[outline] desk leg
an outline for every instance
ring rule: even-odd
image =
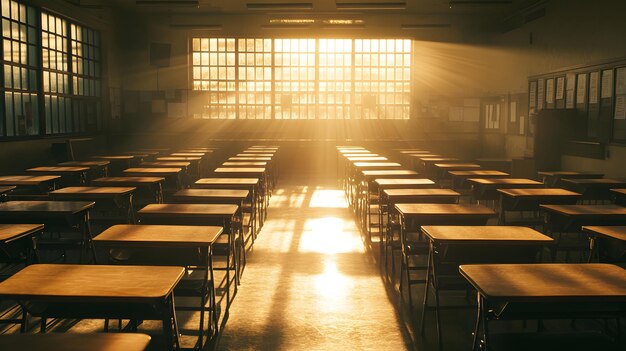
[[[213,256],[212,247],[209,247],[208,252],[208,259],[209,281],[209,302],[211,310],[213,327],[212,336],[217,336],[219,330],[218,319],[219,318],[217,308],[216,301],[215,280],[213,266],[213,262],[212,258]]]
[[[168,349],[176,350],[180,350],[179,335],[178,327],[176,318],[174,300],[174,296],[172,292],[165,302],[163,317],[162,321],[163,325],[163,333],[166,345]]]
[[[426,272],[424,292],[423,301],[423,305],[421,317],[421,334],[424,335],[425,327],[425,317],[428,306],[429,285],[432,279],[436,277],[431,277],[431,273],[432,275],[434,270],[433,263],[433,253],[435,249],[433,245],[432,240],[429,245],[429,251],[427,263],[428,264]],[[435,294],[439,293],[435,288]]]
[[[473,334],[472,351],[477,351],[480,347],[481,336],[479,338],[479,333],[482,322],[483,314],[483,300],[481,295],[477,292],[477,309],[476,322]],[[484,334],[482,338],[484,339]]]

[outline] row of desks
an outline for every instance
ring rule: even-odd
[[[33,300],[54,301],[45,312],[46,316],[58,316],[66,318],[93,318],[162,319],[167,343],[178,349],[178,331],[174,311],[173,292],[184,274],[182,268],[177,268],[176,276],[165,271],[177,267],[146,267],[154,270],[134,273],[135,266],[94,266],[32,265],[10,278],[10,284],[0,284],[0,296],[23,300],[27,298]],[[166,261],[176,257],[174,249],[193,249],[182,255],[188,260],[201,260],[184,265],[202,266],[202,257],[208,257],[207,282],[214,283],[210,251],[225,227],[233,234],[241,224],[241,219],[236,219],[244,199],[248,198],[249,191],[241,189],[183,189],[173,197],[181,204],[152,204],[141,209],[137,214],[142,225],[120,225],[112,227],[98,236],[92,241],[90,235],[83,234],[84,244],[111,249],[147,248],[167,248],[167,254],[157,256]],[[61,201],[20,202],[10,201],[0,210],[0,214],[6,212],[11,219],[22,212],[32,219],[39,215],[57,219],[82,213],[86,218],[94,203]],[[132,192],[131,188],[81,188],[60,189],[52,194],[59,199],[65,196],[104,197]],[[259,179],[212,178],[201,181],[206,186],[258,186]],[[24,286],[31,290],[24,282],[51,274],[56,279],[43,291],[30,291],[24,297]],[[126,258],[127,252],[116,258],[116,263],[136,263],[146,258],[139,253]],[[215,295],[212,284],[207,290],[210,309],[216,317]],[[81,287],[65,297],[73,281],[81,281]],[[212,227],[200,226],[219,220],[221,225]],[[178,224],[166,228],[162,225],[149,225],[164,222]],[[94,286],[89,287],[92,281],[85,281],[84,275],[93,278]],[[141,306],[152,306],[153,312],[148,313]],[[84,309],[84,303],[95,304],[94,308]],[[206,204],[205,202],[227,202],[232,204]],[[192,253],[201,247],[204,251],[199,255]],[[234,243],[234,236],[228,235],[228,241]],[[92,271],[93,267],[102,267],[101,271]],[[184,202],[198,201],[192,205]],[[194,227],[185,227],[192,222]],[[57,299],[64,302],[57,305]],[[202,227],[212,231],[203,231]],[[22,237],[30,236],[23,233]],[[33,233],[32,238],[38,237]]]
[[[490,343],[488,323],[496,319],[527,319],[537,318],[535,306],[542,304],[555,307],[554,318],[573,318],[585,316],[589,311],[578,307],[608,300],[610,310],[597,311],[599,315],[624,317],[624,311],[620,306],[626,299],[626,274],[622,268],[608,264],[518,264],[535,262],[544,249],[555,250],[556,240],[531,228],[504,226],[484,226],[496,213],[485,206],[458,204],[458,193],[450,189],[419,189],[418,174],[407,174],[412,180],[400,179],[394,180],[373,178],[364,184],[380,187],[376,201],[382,213],[397,213],[403,261],[412,255],[429,255],[425,281],[412,279],[410,272],[410,262],[402,262],[401,273],[405,273],[407,284],[424,282],[423,309],[421,321],[422,333],[430,295],[434,292],[438,335],[441,342],[441,327],[439,321],[439,290],[458,289],[459,285],[451,281],[462,282],[461,286],[472,286],[477,292],[478,317],[474,334],[474,350]],[[504,210],[543,210],[546,222],[557,226],[587,223],[593,219],[607,223],[626,223],[625,209],[614,205],[602,206],[576,205],[582,194],[559,188],[546,188],[543,183],[525,179],[502,178],[501,171],[465,170],[448,172],[459,183],[466,182],[472,185],[475,200],[500,200],[500,222],[505,222]],[[623,227],[584,227],[592,239],[592,244],[599,256],[602,251],[597,245],[604,239],[626,238]],[[395,222],[390,215],[386,222],[387,229],[382,228],[384,221],[379,219],[380,230],[393,240]],[[399,169],[386,169],[382,166],[372,175],[391,176]],[[369,197],[370,191],[354,191],[357,195],[351,202],[358,206],[358,196]],[[366,149],[350,148],[349,153],[364,155],[368,153]],[[440,169],[476,166],[451,164]],[[572,309],[563,309],[563,303],[577,302]],[[424,158],[424,150],[420,150],[411,157]],[[437,181],[445,179],[440,172]],[[563,224],[559,217],[569,218]],[[414,152],[402,149],[401,154]],[[543,229],[550,234],[549,225]],[[591,181],[590,183],[616,183]],[[390,185],[392,189],[385,189],[384,185]],[[622,194],[621,190],[613,190],[617,194]],[[345,154],[349,150],[338,150]],[[431,161],[441,162],[443,158]],[[409,301],[412,301],[409,287]],[[484,264],[491,261],[495,264]]]

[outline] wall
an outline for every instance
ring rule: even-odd
[[[503,94],[523,92],[527,91],[527,76],[544,73],[565,67],[589,63],[626,56],[626,42],[622,37],[626,30],[626,23],[623,19],[623,15],[626,11],[626,2],[622,1],[550,0],[547,4],[545,17],[538,19],[512,31],[492,35],[491,45],[498,48],[492,56],[485,56],[484,64],[490,67],[487,81],[481,81],[486,91]],[[609,176],[624,176],[621,163],[626,155],[626,148],[619,145],[611,145],[610,149],[612,156],[604,161],[568,156],[563,156],[563,167],[576,170],[599,171],[604,172]],[[525,144],[525,154],[532,154],[532,141],[518,136],[506,136],[507,155],[514,157],[520,154]]]

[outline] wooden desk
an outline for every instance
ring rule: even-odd
[[[242,190],[232,189],[184,189],[177,192],[172,196],[177,203],[225,203],[242,205],[242,202],[248,198],[250,194],[250,190],[240,189]]]
[[[499,214],[499,223],[502,224],[506,223],[506,211],[530,211],[537,212],[540,208],[540,204],[569,205],[573,205],[581,198],[580,194],[563,189],[557,188],[524,188],[522,189],[500,189],[496,190],[500,193]]]
[[[399,215],[400,233],[399,233],[402,258],[400,272],[406,272],[408,298],[410,305],[410,310],[412,310],[412,302],[411,285],[424,282],[423,280],[419,280],[411,279],[410,274],[411,270],[419,269],[424,267],[410,265],[410,256],[419,256],[428,254],[427,245],[422,236],[421,227],[425,225],[485,225],[490,217],[495,216],[495,212],[488,208],[480,205],[456,204],[395,204],[394,208]]]
[[[396,169],[402,167],[402,165],[398,163],[392,162],[354,162],[352,166],[360,170],[377,169]]]
[[[449,172],[451,171],[474,170],[482,168],[480,165],[471,163],[434,163],[433,165],[437,171],[437,175],[439,179],[445,179],[450,177]]]
[[[134,223],[135,219],[133,207],[133,192],[137,189],[134,187],[67,187],[51,192],[50,195],[51,199],[57,201],[91,201],[95,202],[95,206],[94,210],[104,212],[113,209],[119,212],[125,223]]]
[[[458,268],[461,274],[478,292],[478,317],[474,333],[473,350],[478,349],[481,342],[485,348],[489,350],[489,333],[488,323],[495,319],[531,319],[540,318],[558,319],[595,318],[610,312],[602,311],[593,314],[589,309],[594,303],[609,304],[623,304],[626,300],[626,270],[617,266],[605,264],[488,264],[484,265],[462,265]],[[620,309],[617,305],[613,311]],[[568,308],[562,308],[564,303]],[[624,314],[618,311],[614,313]]]
[[[192,176],[196,177],[200,177],[202,174],[202,169],[203,165],[201,157],[178,157],[169,156],[165,157],[157,157],[155,161],[166,162],[187,162],[191,163],[191,168],[190,168]]]
[[[402,178],[396,179],[382,178],[384,179],[377,179],[373,182],[376,184],[378,190],[381,191],[385,189],[421,189],[432,188],[436,187],[436,183],[430,179],[422,178],[410,178],[406,179]]]
[[[266,167],[269,163],[265,161],[257,161],[239,162],[235,162],[230,161],[222,163],[222,166],[227,167]]]
[[[64,162],[57,164],[60,166],[86,167],[90,168],[89,180],[100,177],[104,177],[108,176],[108,172],[110,161],[67,161],[69,162]]]
[[[486,179],[495,178],[505,178],[510,176],[510,174],[503,172],[495,170],[484,170],[454,170],[448,172],[452,178],[453,186],[454,189],[465,189],[471,186],[467,183],[467,179],[474,178],[482,178]]]
[[[381,156],[368,156],[364,157],[358,156],[353,156],[349,157],[346,157],[347,160],[351,162],[374,162],[383,161],[387,161],[389,160],[385,157]]]
[[[458,269],[459,265],[467,264],[510,263],[538,263],[542,248],[554,244],[553,239],[530,228],[510,226],[422,226],[422,231],[429,242],[429,255],[421,319],[422,331],[424,326],[426,312],[429,308],[428,301],[431,287],[434,291],[435,299],[436,320],[440,347],[442,342],[439,312],[440,307],[438,295],[440,290],[465,290],[469,287],[459,273]]]
[[[626,189],[610,189],[614,203],[621,206],[626,206]]]
[[[110,351],[114,350],[135,351],[143,351],[147,350],[151,339],[149,335],[135,333],[99,334],[57,333],[50,333],[46,334],[6,334],[0,335],[0,349],[7,351],[18,351],[22,350],[37,351]]]
[[[603,225],[621,225],[626,224],[626,208],[614,205],[540,205],[540,208],[544,210],[545,214],[544,222],[546,232],[580,232],[582,226]]]
[[[163,324],[163,332],[168,349],[179,349],[178,330],[174,308],[174,288],[184,275],[183,267],[78,265],[36,264],[27,267],[6,280],[0,283],[0,297],[18,301],[28,313],[44,318],[107,319],[162,320]]]
[[[626,188],[626,181],[613,179],[601,178],[588,179],[580,178],[574,179],[563,179],[562,182],[564,187],[568,189],[582,194],[582,198],[586,200],[607,200],[611,199],[611,189],[620,188]]]
[[[418,174],[417,172],[410,170],[362,170],[361,173],[363,177],[366,181],[370,182],[376,179],[382,179],[397,178],[395,179],[404,178],[417,178]]]
[[[467,181],[471,186],[472,192],[472,201],[489,200],[495,200],[499,199],[498,189],[525,188],[536,188],[543,187],[545,184],[530,179],[520,178],[468,178]]]
[[[202,349],[205,329],[204,318],[207,302],[212,315],[212,327],[209,331],[217,332],[218,322],[215,291],[212,247],[224,230],[220,226],[183,226],[161,225],[116,225],[104,231],[93,240],[96,247],[108,249],[112,261],[118,264],[172,266],[183,266],[194,270],[196,274],[200,273],[200,279],[189,277],[183,280],[175,290],[175,294],[179,297],[183,296],[201,298],[199,306],[192,308],[182,308],[182,310],[199,311],[201,315],[198,330],[198,346]],[[195,283],[195,289],[189,289]],[[181,305],[177,305],[177,309],[181,310]],[[208,333],[209,338],[214,334]],[[124,254],[119,254],[122,249]]]
[[[89,212],[94,207],[94,202],[51,201],[9,201],[0,204],[0,223],[14,224],[29,223],[40,223],[44,224],[46,233],[52,233],[56,232],[61,233],[77,232],[81,235],[78,239],[69,237],[53,238],[41,240],[38,245],[41,248],[48,247],[54,249],[66,250],[78,248],[80,251],[80,261],[84,260],[88,250],[92,255],[95,262],[96,259],[91,240],[91,233],[89,225]]]
[[[26,175],[22,176],[0,176],[0,186],[16,186],[15,192],[29,194],[46,195],[52,190],[56,189],[57,183],[61,178],[60,176],[43,176]]]
[[[624,263],[626,260],[626,253],[624,250],[624,243],[626,243],[626,226],[583,226],[582,229],[588,236],[590,241],[590,249],[589,262],[591,262],[594,255],[597,255],[599,262],[616,263]],[[616,245],[609,245],[611,244],[618,244]]]
[[[228,265],[230,267],[231,262],[230,257],[235,259],[234,265],[235,269],[235,286],[239,284],[239,279],[243,253],[242,223],[239,217],[241,212],[239,205],[229,204],[150,204],[138,211],[138,217],[141,224],[191,225],[211,226],[215,225],[223,227],[228,239],[227,249]],[[231,251],[234,255],[230,255]]]
[[[270,157],[231,157],[227,160],[230,161],[249,161],[268,162],[272,161],[272,158]]]
[[[136,205],[147,201],[147,203],[163,203],[163,184],[166,178],[160,177],[107,177],[95,179],[91,182],[93,186],[114,187],[132,187],[136,188],[137,201],[134,201]]]
[[[0,202],[4,202],[8,196],[8,194],[16,188],[15,186],[0,186]]]
[[[38,262],[37,243],[38,237],[43,232],[44,224],[0,224],[0,263],[7,264],[29,264]]]
[[[164,167],[158,168],[146,167],[144,168],[130,168],[123,171],[124,176],[133,177],[160,177],[165,178],[164,184],[166,188],[179,190],[183,187],[183,168],[177,168],[170,167],[166,168]]]
[[[90,168],[86,167],[57,166],[55,167],[38,167],[27,169],[25,172],[35,174],[46,175],[61,176],[61,182],[67,186],[74,185],[82,185],[86,184],[88,175]]]
[[[567,179],[594,179],[603,178],[604,174],[596,173],[585,173],[570,171],[542,171],[537,174],[542,177],[543,182],[549,187],[554,187],[563,186],[562,180]]]
[[[240,153],[235,156],[239,157],[274,157],[274,154],[272,153],[250,153],[244,152],[246,153]]]
[[[444,157],[425,157],[420,155],[417,159],[418,161],[419,159],[418,168],[426,175],[432,176],[436,175],[436,169],[433,164],[440,163],[458,163],[460,160],[456,158]]]
[[[143,162],[143,157],[138,156],[134,155],[104,155],[100,156],[95,156],[91,157],[92,159],[110,162],[110,175],[120,175],[122,170],[132,167]]]

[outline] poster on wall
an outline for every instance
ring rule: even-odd
[[[602,98],[612,98],[613,96],[613,70],[603,70],[602,75],[601,97]]]
[[[556,100],[561,100],[564,98],[564,94],[565,78],[563,77],[559,77],[558,79],[557,77],[556,88]]]
[[[543,79],[539,79],[537,85],[537,109],[541,111],[544,107],[545,98],[544,95],[544,81]]]
[[[585,104],[586,99],[587,79],[587,75],[588,74],[584,73],[583,74],[579,74],[577,77],[577,86],[576,103],[579,104]]]
[[[536,100],[537,86],[537,82],[535,81],[531,82],[530,81],[529,90],[529,104],[531,108],[537,107],[536,106]]]
[[[590,74],[589,81],[589,104],[597,104],[598,102],[598,90],[599,72],[593,72]]]
[[[552,77],[552,79],[548,79],[546,82],[546,92],[545,90],[546,98],[546,103],[549,104],[553,104],[554,102],[554,93],[555,85],[555,81]]]

